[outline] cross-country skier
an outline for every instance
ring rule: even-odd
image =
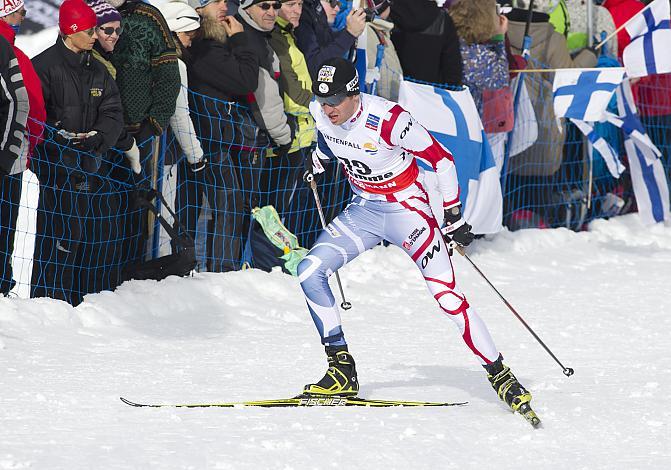
[[[323,379],[304,387],[304,394],[354,396],[359,390],[354,358],[348,350],[335,300],[328,284],[328,276],[384,239],[404,250],[415,261],[440,309],[459,326],[464,341],[486,370],[490,382],[500,398],[515,411],[531,401],[531,395],[504,364],[485,324],[470,305],[456,283],[446,240],[466,247],[474,238],[470,226],[462,217],[456,169],[451,154],[398,104],[375,96],[360,93],[358,76],[352,63],[335,57],[321,65],[312,87],[317,99],[310,104],[310,111],[316,122],[318,147],[306,164],[306,175],[316,177],[324,170],[321,161],[336,158],[343,163],[355,195],[351,203],[324,230],[298,268],[299,279],[311,314],[326,350],[329,367]],[[423,186],[423,175],[415,160],[416,155],[430,163],[437,176],[444,203],[446,226],[442,232],[430,208],[427,192]]]

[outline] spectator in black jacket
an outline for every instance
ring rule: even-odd
[[[176,202],[176,210],[181,221],[194,236],[201,203],[203,191],[212,211],[208,233],[206,255],[208,271],[221,272],[239,268],[242,254],[242,241],[246,233],[245,224],[248,217],[243,212],[244,201],[243,192],[250,192],[253,186],[249,162],[254,154],[258,160],[258,148],[269,144],[266,134],[259,136],[259,131],[248,108],[231,103],[254,92],[258,88],[259,72],[258,56],[250,45],[249,35],[238,20],[232,16],[220,17],[218,8],[209,8],[196,8],[201,16],[201,36],[192,43],[187,66],[190,89],[189,104],[195,128],[208,163],[202,174],[203,180],[180,166],[177,177],[187,182],[189,190],[180,192]]]
[[[463,76],[462,69],[462,60],[459,47],[459,38],[454,24],[447,11],[437,6],[436,2],[432,0],[393,0],[391,8],[391,19],[395,26],[391,36],[405,76],[418,80],[434,83],[452,85],[461,85]]]
[[[4,92],[0,94],[0,135],[7,136],[0,144],[0,195],[4,197],[0,198],[0,227],[3,239],[1,245],[4,250],[0,254],[0,259],[4,262],[0,263],[0,295],[7,295],[14,284],[9,261],[12,255],[13,243],[9,238],[14,236],[11,229],[15,224],[20,194],[20,181],[10,175],[13,165],[20,157],[23,151],[22,146],[28,146],[28,139],[24,137],[29,109],[29,103],[28,94],[24,84],[18,61],[11,46],[4,37],[0,34],[0,77],[4,86]]]
[[[304,0],[302,13],[299,24],[295,31],[298,46],[305,56],[312,79],[315,80],[318,68],[326,60],[335,57],[343,57],[354,47],[356,38],[362,34],[365,28],[365,14],[362,9],[352,10],[347,16],[345,29],[335,32],[330,27],[327,18],[320,0]],[[332,3],[338,0],[331,0]]]
[[[31,168],[36,171],[40,182],[33,274],[31,284],[31,297],[46,296],[64,300],[76,306],[82,300],[81,273],[86,261],[95,263],[97,260],[83,260],[79,249],[84,241],[86,216],[90,206],[90,181],[100,165],[100,158],[117,140],[123,128],[123,111],[117,86],[105,67],[90,54],[97,37],[96,28],[96,16],[93,10],[81,0],[65,0],[59,10],[60,35],[55,44],[33,59],[36,71],[41,80],[47,115],[47,127],[44,143],[38,146],[31,162]]]

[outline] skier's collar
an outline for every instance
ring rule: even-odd
[[[348,130],[352,128],[358,123],[360,119],[363,114],[364,109],[363,106],[363,99],[360,98],[360,105],[358,111],[353,115],[354,116],[340,126]]]

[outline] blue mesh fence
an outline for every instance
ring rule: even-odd
[[[296,234],[302,246],[311,247],[321,228],[312,193],[302,181],[303,160],[313,147],[306,145],[285,157],[273,156],[270,138],[256,126],[249,108],[189,92],[191,118],[208,163],[201,172],[193,172],[178,140],[170,131],[163,139],[140,142],[143,174],[134,176],[122,152],[114,149],[99,157],[78,151],[56,136],[56,129],[46,128],[43,143],[36,148],[28,171],[1,180],[0,288],[3,295],[12,292],[22,297],[47,296],[78,304],[86,294],[113,289],[132,275],[133,267],[141,261],[173,252],[174,245],[152,216],[136,204],[137,188],[149,185],[161,189],[179,221],[195,241],[198,270],[218,272],[241,268],[246,264],[263,267],[267,260],[262,256],[268,248],[251,217],[251,208],[272,204],[288,229]],[[614,180],[599,157],[590,160],[584,138],[574,127],[563,122],[561,133],[552,114],[550,74],[528,74],[525,79],[534,119],[520,123],[522,129],[538,128],[537,137],[519,131],[512,137],[525,150],[512,154],[505,179],[504,223],[513,229],[528,226],[581,228],[592,219],[636,209],[627,173]],[[650,135],[662,152],[666,170],[671,173],[671,104],[658,97],[669,97],[669,76],[638,85],[639,99],[650,102],[639,111]],[[331,163],[319,187],[327,221],[339,213],[352,196],[341,166]],[[619,131],[607,124],[600,124],[601,130],[626,161]],[[163,208],[162,212],[172,225],[178,225]]]
[[[629,169],[618,180],[610,175],[604,162],[597,153],[591,159],[586,139],[574,125],[563,119],[559,124],[553,115],[552,98],[552,73],[533,73],[526,74],[524,80],[530,100],[527,106],[534,114],[524,114],[512,137],[514,147],[520,146],[526,150],[510,156],[507,174],[502,177],[504,188],[504,224],[512,229],[528,227],[565,227],[575,230],[583,229],[588,222],[596,218],[608,217],[636,210]],[[637,85],[639,110],[643,123],[651,138],[663,153],[663,162],[669,176],[669,161],[671,138],[669,127],[671,120],[671,81],[668,75],[645,78]],[[627,167],[627,157],[623,147],[621,131],[610,123],[596,123],[596,130],[609,141]],[[617,115],[614,98],[609,110]],[[539,131],[537,137],[530,136],[534,127]],[[533,68],[541,68],[541,64],[534,64]],[[647,88],[642,93],[643,83]],[[521,102],[518,109],[525,106]]]

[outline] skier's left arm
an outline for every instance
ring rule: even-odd
[[[388,144],[398,146],[429,163],[436,174],[439,190],[443,198],[443,205],[446,225],[443,230],[451,239],[464,246],[470,244],[474,235],[470,232],[471,226],[465,222],[462,216],[459,185],[456,168],[452,154],[435,139],[432,135],[407,112],[400,105],[396,105],[389,112],[382,125],[381,136]]]
[[[443,198],[443,208],[449,208],[459,204],[459,187],[456,169],[452,154],[439,143],[432,135],[407,112],[400,105],[396,105],[389,112],[382,124],[381,137],[389,145],[400,147],[425,161],[431,165],[437,176],[439,189]]]

